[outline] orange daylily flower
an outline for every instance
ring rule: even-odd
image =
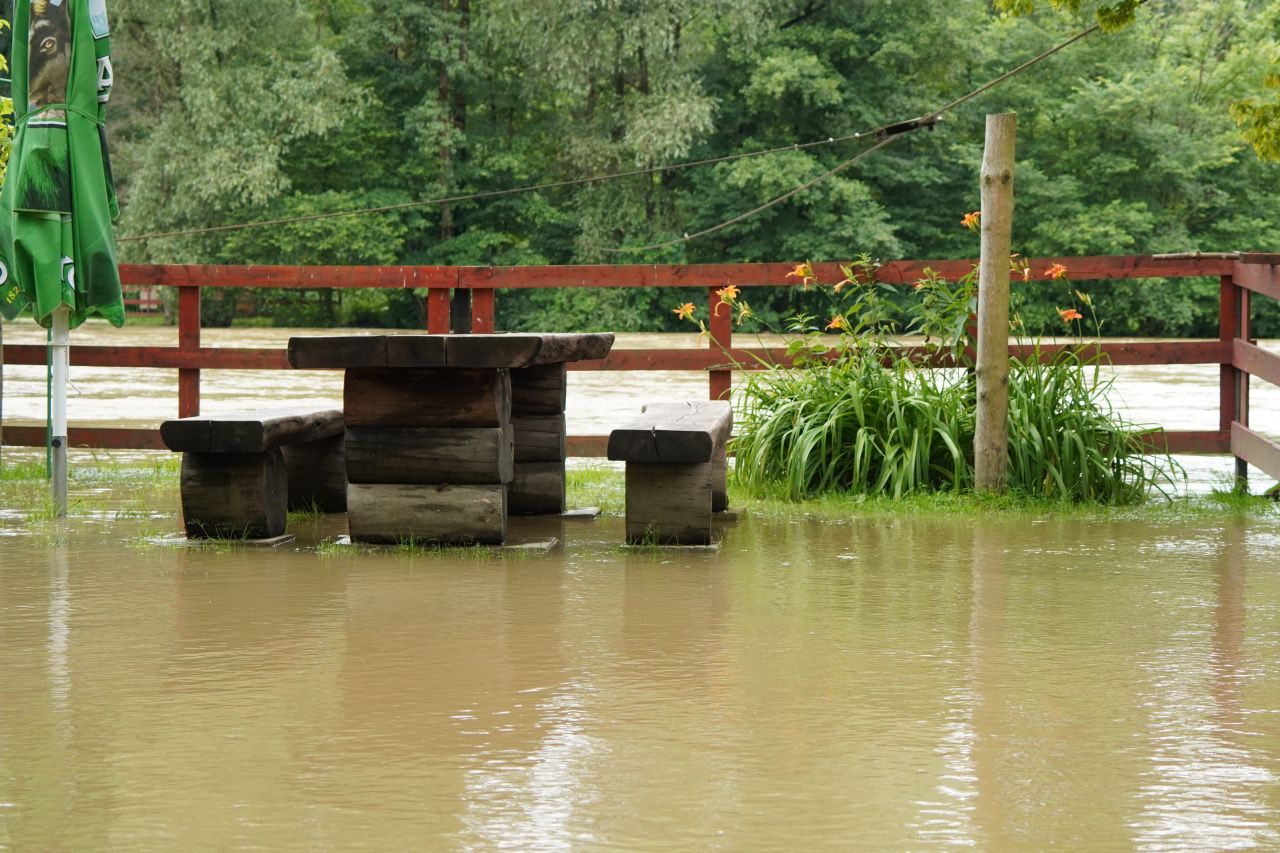
[[[965,214],[960,223],[965,227],[974,231],[978,230],[980,223],[981,211],[974,211]]]
[[[827,330],[835,329],[838,330],[848,330],[848,322],[844,316],[837,314],[832,318],[830,323],[826,327]]]
[[[691,319],[695,311],[695,307],[693,303],[687,302],[672,310],[680,320]]]
[[[716,295],[724,302],[733,302],[740,292],[740,288],[734,285],[730,284],[716,291]]]
[[[1060,318],[1066,323],[1077,320],[1083,319],[1083,315],[1079,311],[1074,308],[1069,308],[1067,309],[1059,309]]]
[[[796,277],[801,279],[802,288],[807,290],[808,286],[817,282],[817,280],[810,262],[798,263],[792,272],[788,273],[786,277]]]
[[[1045,271],[1045,275],[1053,279],[1058,280],[1066,278],[1068,271],[1066,267],[1059,263],[1055,263]]]

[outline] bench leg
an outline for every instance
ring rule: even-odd
[[[263,453],[251,454],[215,454],[188,452],[183,454],[180,484],[185,531],[189,538],[272,538],[283,534],[286,526],[287,475],[281,452],[276,448]]]
[[[713,463],[678,464],[626,462],[626,540],[628,544],[711,545],[711,520]]]
[[[288,509],[309,510],[313,505],[328,513],[337,513],[346,511],[346,485],[347,477],[344,458],[344,436],[341,434],[324,439],[281,447],[288,478]]]
[[[561,515],[566,509],[565,461],[552,462],[519,462],[515,464],[514,477],[508,488],[508,511],[514,515]]]
[[[725,512],[729,506],[727,494],[727,442],[728,438],[727,433],[718,440],[712,452],[712,512]]]
[[[564,363],[511,370],[512,408],[515,451],[514,477],[508,495],[509,513],[517,515],[562,514],[565,510],[565,477],[566,435],[564,411],[567,391],[567,377]]]

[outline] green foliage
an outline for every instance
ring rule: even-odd
[[[1167,495],[1165,486],[1172,488],[1177,468],[1171,457],[1143,455],[1139,430],[1113,409],[1108,400],[1112,380],[1101,378],[1100,357],[1085,350],[1064,350],[1042,364],[1038,353],[1013,364],[1009,378],[1009,488],[1024,494],[1062,500],[1122,505],[1140,502],[1156,489]]]
[[[1134,0],[999,0],[994,11],[987,2],[820,3],[809,0],[728,0],[628,3],[587,0],[297,0],[265,5],[238,0],[207,4],[117,0],[112,9],[120,85],[110,122],[124,213],[122,235],[294,216],[485,192],[841,136],[925,111],[958,97],[1097,19],[1113,31],[1094,35],[948,115],[936,129],[911,135],[783,204],[705,238],[646,253],[619,251],[700,231],[760,205],[850,158],[865,143],[846,143],[596,184],[222,234],[124,244],[129,260],[256,263],[523,264],[843,260],[862,247],[877,257],[972,257],[976,248],[958,218],[976,205],[984,112],[1019,113],[1015,249],[1025,256],[1271,249],[1280,241],[1280,178],[1260,158],[1276,154],[1280,103],[1264,84],[1280,56],[1280,0],[1171,0],[1142,7]],[[668,329],[670,293],[568,291],[503,291],[498,300],[500,328]],[[1094,288],[1111,333],[1211,335],[1217,319],[1214,284],[1138,282]],[[325,301],[315,294],[274,295],[255,306],[280,320],[416,325],[421,295],[385,293]],[[782,288],[753,298],[757,315],[774,320],[820,307],[809,294]],[[1027,288],[1024,307],[1028,323],[1052,321],[1056,289]],[[1256,333],[1280,335],[1280,308],[1260,306]]]
[[[800,369],[774,367],[749,375],[741,396],[737,433],[733,440],[736,480],[751,493],[799,500],[831,492],[899,497],[921,492],[971,490],[974,483],[972,451],[976,426],[976,387],[966,354],[965,321],[972,309],[973,274],[952,284],[931,272],[906,295],[874,282],[874,264],[865,256],[834,289],[839,305],[827,327],[838,334],[824,335],[809,316],[797,317],[790,327],[801,334],[786,350]],[[1038,347],[1027,359],[1013,364],[1009,378],[1008,485],[1015,493],[1051,500],[1123,505],[1141,501],[1152,491],[1172,486],[1177,467],[1169,456],[1144,456],[1138,430],[1112,409],[1107,398],[1111,382],[1102,378],[1100,353],[1076,346],[1043,360]],[[898,330],[925,335],[924,358],[950,357],[951,368],[935,369],[920,365],[887,337]],[[1066,302],[1078,320],[1078,307],[1093,308],[1090,296],[1074,290]],[[794,272],[807,284],[813,273],[805,263]]]

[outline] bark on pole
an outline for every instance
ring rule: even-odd
[[[981,247],[979,273],[977,363],[976,368],[977,398],[975,442],[975,485],[978,491],[1002,491],[1007,485],[1008,454],[1009,296],[1010,261],[1016,126],[1016,114],[987,115],[984,157],[981,168]]]

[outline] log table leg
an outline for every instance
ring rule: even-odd
[[[512,369],[512,412],[515,447],[515,468],[508,499],[509,513],[521,515],[560,514],[566,510],[565,487],[566,426],[565,415],[567,392],[566,366],[562,363]]]
[[[513,475],[514,442],[511,421],[511,383],[508,369],[363,368],[347,370],[344,391],[348,523],[351,540],[377,543],[418,542],[501,544],[505,539],[508,507],[507,486]]]

